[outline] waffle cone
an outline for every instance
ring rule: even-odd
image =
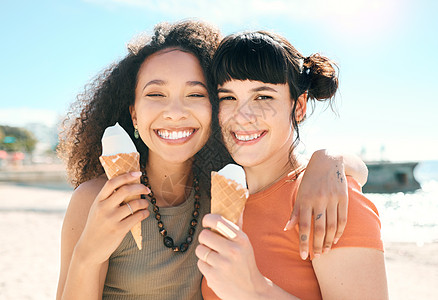
[[[236,224],[237,224],[241,216],[249,194],[247,189],[243,187],[235,181],[227,178],[223,176],[216,172],[212,172],[211,181],[211,213],[216,214],[220,214],[225,218]]]
[[[108,178],[109,179],[129,172],[140,171],[139,156],[139,152],[133,152],[131,153],[120,153],[115,155],[109,156],[100,156],[99,158],[102,165]],[[131,228],[131,233],[140,251],[142,248],[141,221]],[[126,203],[139,197],[133,196],[135,197],[129,197],[124,200],[125,204]],[[140,179],[136,180],[139,184]]]

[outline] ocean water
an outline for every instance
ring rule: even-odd
[[[423,161],[414,169],[414,176],[421,185],[423,189],[410,193],[379,194],[369,193],[365,195],[374,202],[379,212],[382,225],[382,237],[385,242],[413,242],[420,246],[425,243],[438,242],[438,161]]]

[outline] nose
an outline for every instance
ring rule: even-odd
[[[170,100],[168,104],[165,108],[163,112],[163,115],[164,119],[169,120],[177,121],[187,119],[189,115],[189,112],[183,100],[175,97],[175,98],[170,99]]]
[[[245,125],[252,124],[256,123],[257,119],[257,117],[253,107],[250,105],[250,101],[246,101],[241,104],[236,106],[233,115],[235,122],[241,125]]]

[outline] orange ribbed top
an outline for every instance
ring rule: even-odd
[[[298,229],[285,232],[283,229],[290,216],[302,176],[293,181],[294,174],[289,174],[267,189],[250,196],[245,207],[243,219],[243,230],[248,236],[253,246],[257,265],[262,274],[271,280],[279,287],[301,299],[322,299],[318,282],[313,269],[311,260],[302,261],[299,254],[299,238]],[[333,245],[332,249],[344,247],[360,247],[378,249],[384,251],[380,233],[381,224],[377,210],[373,203],[362,194],[360,187],[351,177],[347,177],[349,186],[348,221],[344,232],[337,244]],[[208,288],[204,278],[201,286],[204,299],[218,299],[212,290]],[[309,241],[313,240],[312,233]]]

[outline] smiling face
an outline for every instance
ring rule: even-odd
[[[160,51],[149,56],[143,63],[138,73],[138,81],[135,92],[135,104],[131,108],[131,114],[134,126],[138,128],[140,136],[149,149],[149,160],[157,155],[164,161],[172,163],[182,163],[193,157],[205,144],[210,134],[211,110],[204,73],[198,60],[194,55],[180,50],[171,48]]]
[[[288,84],[271,84],[258,81],[242,80],[231,80],[218,87],[218,94],[220,102],[219,119],[226,147],[236,162],[244,167],[258,166],[264,164],[268,166],[272,162],[287,162],[289,157],[289,150],[293,142],[293,128],[291,119],[292,105]],[[302,111],[301,107],[305,109],[305,101],[296,106]]]

